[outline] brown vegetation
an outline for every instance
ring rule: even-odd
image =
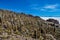
[[[60,40],[59,38],[60,38],[59,34],[60,35],[59,31],[60,31],[60,30],[58,30],[59,29],[54,26],[56,25],[52,22],[53,23],[48,23],[44,20],[37,16],[35,16],[35,17],[31,15],[27,15],[23,13],[19,14],[11,11],[5,10],[0,10],[0,25],[1,23],[0,28],[0,36],[1,40],[6,40],[4,39],[9,40],[56,40],[54,39],[59,40]],[[49,34],[51,36],[46,36]],[[50,24],[54,24],[54,25],[50,25]],[[23,37],[22,38],[22,36],[23,36]]]

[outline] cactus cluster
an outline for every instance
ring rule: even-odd
[[[59,38],[60,36],[59,36],[60,35],[59,32],[57,32],[58,31],[58,28],[55,27],[55,25],[50,25],[55,23],[50,23],[50,24],[49,23],[47,23],[48,22],[42,19],[40,17],[37,16],[28,15],[23,13],[16,13],[16,12],[8,11],[8,10],[0,10],[0,38],[1,40],[55,40],[56,39],[56,40],[60,40]],[[48,36],[48,35],[50,35]],[[59,31],[60,31],[60,30]],[[59,34],[59,35],[58,34]],[[58,37],[57,36],[58,36]]]

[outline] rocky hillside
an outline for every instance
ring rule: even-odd
[[[37,16],[27,15],[23,13],[18,13],[6,10],[4,10],[0,9],[0,40],[60,40],[60,31],[59,24],[56,24],[52,22],[48,22],[44,20]]]

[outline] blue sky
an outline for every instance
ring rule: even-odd
[[[60,0],[0,0],[0,8],[2,9],[11,10],[17,12],[23,12],[27,14],[31,14],[35,16],[41,16],[45,17],[48,16],[49,18],[49,16],[53,17],[51,16],[56,17],[60,17]]]

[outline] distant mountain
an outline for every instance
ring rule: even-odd
[[[54,19],[47,19],[48,22],[52,22],[56,24],[60,24],[58,23],[60,22]]]
[[[37,16],[28,15],[23,13],[18,13],[6,10],[4,10],[0,9],[0,40],[60,40],[60,30],[59,26],[60,24],[56,24],[53,22],[48,22]],[[57,26],[58,26],[58,27],[57,28]]]

